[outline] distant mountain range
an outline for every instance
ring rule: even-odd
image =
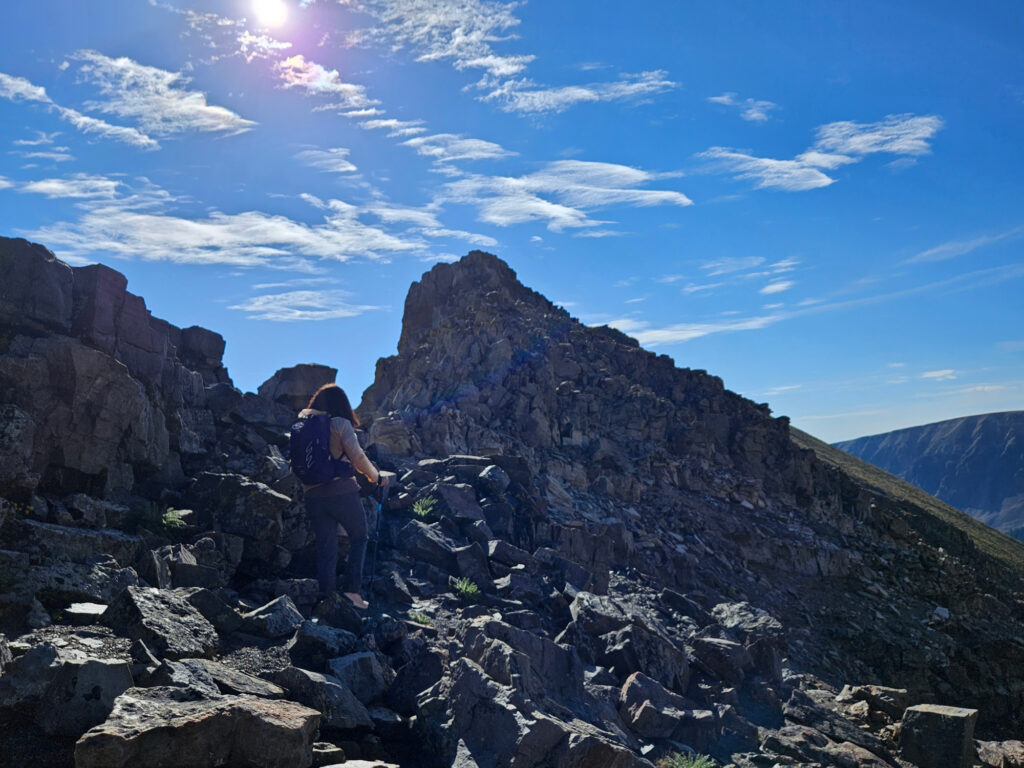
[[[901,478],[989,525],[1024,541],[1024,410],[971,416],[839,442],[834,445]]]

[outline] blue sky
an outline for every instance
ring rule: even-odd
[[[0,29],[0,233],[40,241],[73,265],[99,261],[121,270],[157,317],[217,329],[227,339],[226,362],[237,386],[252,391],[279,367],[313,361],[332,364],[355,400],[372,380],[376,358],[395,353],[406,287],[434,264],[480,247],[504,258],[525,282],[589,324],[612,324],[683,366],[708,369],[736,390],[826,440],[837,440],[973,413],[1024,408],[1024,211],[1021,206],[1024,118],[1024,7],[1015,2],[790,2],[498,3],[479,0],[295,0],[38,2],[6,4]]]

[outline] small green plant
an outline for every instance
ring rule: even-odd
[[[419,518],[424,520],[434,518],[437,500],[433,497],[427,497],[415,501],[412,507],[413,514]]]
[[[706,755],[696,755],[692,756],[679,752],[677,752],[660,759],[656,764],[656,768],[713,768],[714,764],[711,758]]]
[[[184,520],[180,511],[169,507],[161,516],[161,522],[160,526],[165,532],[169,533],[182,530],[188,526]]]
[[[454,589],[458,597],[465,603],[475,603],[479,598],[481,593],[479,587],[467,577],[461,577],[454,582]]]
[[[126,522],[128,530],[137,533],[141,528],[168,538],[176,539],[187,526],[180,511],[170,508],[162,509],[159,505],[152,503],[141,503],[132,507]]]
[[[422,612],[414,612],[409,614],[409,619],[414,622],[427,626],[434,626],[435,623],[432,617]]]

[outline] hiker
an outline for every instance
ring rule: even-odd
[[[359,609],[366,609],[369,605],[360,594],[367,543],[367,521],[360,497],[356,471],[383,488],[387,480],[366,456],[359,444],[354,429],[359,422],[343,389],[332,383],[321,386],[298,416],[301,422],[293,426],[292,461],[293,471],[304,482],[306,511],[316,539],[317,575],[321,599],[329,597],[336,592],[338,551],[337,528],[339,524],[345,529],[350,545],[343,586],[345,596]],[[323,425],[310,423],[309,427],[322,427],[325,436],[329,417],[329,458],[324,451],[323,461],[329,462],[327,467],[313,468],[325,481],[306,484],[310,479],[317,479],[307,468],[297,469],[296,445],[305,446],[305,454],[310,457],[316,453],[309,442],[296,443],[296,431],[307,420],[319,417]]]

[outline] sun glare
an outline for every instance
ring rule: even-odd
[[[253,0],[253,9],[260,23],[269,27],[275,27],[283,24],[287,16],[287,6],[284,0]]]

